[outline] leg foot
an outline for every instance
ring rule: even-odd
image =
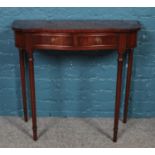
[[[117,137],[118,129],[114,129],[113,138],[113,142],[117,142]]]
[[[34,129],[33,127],[33,140],[36,141],[37,141],[38,138],[37,133],[37,128]]]

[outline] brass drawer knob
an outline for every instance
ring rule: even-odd
[[[96,44],[102,44],[102,39],[100,37],[96,37],[95,40]]]
[[[55,42],[56,40],[55,36],[54,38],[53,36],[51,39],[51,42]]]

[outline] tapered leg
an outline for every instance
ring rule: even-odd
[[[118,67],[117,72],[117,79],[116,90],[116,94],[115,107],[114,122],[114,128],[113,137],[113,141],[116,142],[117,140],[118,127],[119,121],[119,114],[120,108],[121,94],[122,80],[122,76],[123,60],[123,54],[118,53],[118,64],[117,69]]]
[[[35,88],[34,73],[34,69],[33,56],[33,52],[29,52],[28,56],[29,68],[29,72],[30,88],[30,94],[31,102],[32,118],[32,123],[33,135],[33,139],[36,140],[37,140],[37,123],[36,112],[36,108],[35,93]]]
[[[20,69],[21,83],[22,91],[23,105],[24,117],[24,119],[27,123],[28,119],[27,104],[26,97],[26,87],[25,72],[25,51],[22,49],[20,49],[19,52],[19,57]]]
[[[125,102],[124,109],[123,122],[126,123],[127,121],[128,108],[128,104],[130,91],[130,86],[131,80],[132,70],[133,56],[133,49],[131,49],[128,54],[128,65],[127,74],[126,87]]]

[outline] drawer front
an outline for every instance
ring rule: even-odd
[[[49,47],[47,46],[52,47],[68,47],[73,46],[73,40],[71,35],[67,34],[34,34],[32,37],[33,46],[38,47]]]
[[[73,34],[63,33],[40,33],[36,34],[36,33],[32,35],[32,46],[37,49],[49,49],[68,50],[80,50],[99,49],[116,49],[118,44],[118,38],[117,34],[106,33],[92,33],[80,34],[82,33],[77,34],[71,33]]]
[[[118,38],[116,34],[80,34],[82,35],[78,35],[78,45],[82,47],[106,47],[109,48],[107,47],[111,48],[109,47],[113,48],[116,47],[118,42]]]

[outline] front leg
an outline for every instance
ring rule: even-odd
[[[123,123],[126,123],[127,121],[128,107],[129,97],[130,93],[130,89],[131,81],[132,71],[133,57],[133,49],[129,49],[131,50],[128,52],[128,64],[127,75],[126,86],[125,101],[124,110],[123,119]]]
[[[123,61],[123,54],[119,53],[118,52],[118,57],[117,72],[117,77],[116,92],[115,107],[114,122],[114,126],[113,141],[116,142],[117,140],[118,127],[119,121],[119,113],[120,109],[121,95],[122,81],[122,77]]]
[[[33,53],[32,51],[28,51],[28,56],[29,72],[30,88],[30,96],[31,102],[32,118],[32,124],[33,134],[33,138],[36,142],[37,138],[37,123],[36,110],[36,106],[35,91],[35,87],[34,72],[34,62],[33,64],[34,60],[33,57]]]
[[[27,123],[28,119],[27,104],[26,95],[26,86],[25,71],[25,57],[26,51],[22,49],[19,49],[19,58],[20,70],[21,84],[22,92],[23,106],[24,115],[24,119]]]

